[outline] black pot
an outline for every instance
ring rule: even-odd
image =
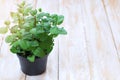
[[[16,56],[18,56],[21,67],[22,72],[26,74],[27,75],[34,76],[32,75],[37,75],[41,74],[46,71],[46,67],[48,55],[44,56],[46,57],[41,58],[37,58],[36,57],[35,62],[31,62],[27,60],[28,59],[19,55]]]

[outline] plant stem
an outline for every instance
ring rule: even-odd
[[[36,28],[36,16],[34,16],[34,25]]]

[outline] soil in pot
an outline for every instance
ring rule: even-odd
[[[22,72],[26,74],[27,75],[34,76],[35,75],[39,75],[45,72],[46,70],[47,61],[48,55],[44,56],[46,57],[40,58],[36,58],[34,62],[31,62],[27,60],[28,59],[19,55],[16,56],[18,56],[21,67]]]

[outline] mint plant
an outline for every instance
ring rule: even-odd
[[[52,14],[44,12],[43,13],[41,8],[37,9],[34,9],[24,1],[23,2],[17,5],[17,7],[18,7],[16,12],[11,12],[11,20],[8,20],[3,23],[5,23],[5,27],[1,27],[0,30],[0,34],[4,34],[8,32],[10,32],[9,36],[8,34],[5,40],[10,46],[10,50],[11,52],[27,58],[30,62],[34,62],[35,58],[41,58],[49,54],[53,48],[54,44],[54,38],[58,36],[60,34],[67,34],[66,30],[62,27],[59,27],[59,25],[63,23],[64,17],[63,15]]]

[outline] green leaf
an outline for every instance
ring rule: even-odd
[[[17,14],[15,12],[11,12],[10,14],[12,18],[15,17],[17,17]]]
[[[35,18],[34,20],[34,16],[30,16],[25,18],[25,23],[27,23],[34,22]]]
[[[3,23],[8,26],[10,25],[10,21],[8,20]]]
[[[40,57],[44,57],[45,55],[44,51],[39,47],[37,49],[33,50],[33,54],[36,56]]]
[[[37,14],[37,10],[35,9],[36,10],[31,10],[30,14],[33,16]]]
[[[14,26],[10,29],[11,34],[12,33],[16,33],[17,32],[19,27],[16,25]]]
[[[58,15],[56,14],[52,14],[51,17],[53,19],[52,23],[53,21],[53,25],[57,25]]]
[[[28,41],[24,40],[19,40],[19,44],[20,46],[23,50],[27,50],[28,49],[30,45]]]
[[[49,32],[49,31],[51,27],[51,23],[49,22],[44,22],[43,25],[45,32]]]
[[[32,47],[36,47],[39,46],[39,42],[37,41],[31,41],[30,43]]]
[[[11,12],[10,14],[13,20],[13,23],[15,23],[19,22],[19,19],[20,15],[16,12]]]
[[[52,51],[53,47],[54,46],[51,46],[47,48],[46,53],[48,54]]]
[[[23,6],[25,6],[25,1],[24,1],[20,4]]]
[[[36,32],[37,34],[44,33],[45,32],[43,28],[44,27],[37,27],[37,31]]]
[[[34,24],[33,21],[31,22],[27,22],[23,24],[23,28],[27,30],[31,30],[29,29],[33,28]]]
[[[66,35],[67,34],[66,30],[62,27],[63,28],[59,28],[59,34],[65,34]]]
[[[33,55],[31,56],[27,56],[27,58],[30,62],[34,62],[35,60],[35,56]]]
[[[12,46],[17,47],[19,46],[19,40],[15,41],[14,42],[12,45]]]
[[[53,42],[49,40],[48,42],[45,41],[40,43],[41,50],[42,48],[46,54],[47,52],[47,54],[50,53],[53,48],[54,43]]]
[[[0,34],[4,34],[8,32],[8,28],[6,27],[1,27],[0,30]]]
[[[41,8],[38,9],[40,13],[42,10]]]
[[[17,53],[19,51],[15,48],[17,47],[12,46],[10,49],[11,52],[13,53]]]
[[[21,3],[17,5],[19,8],[23,8],[25,5],[25,1],[22,1]]]
[[[22,38],[26,40],[32,40],[32,34],[28,33],[30,32],[25,32],[22,34]]]
[[[20,13],[24,13],[24,8],[18,8],[18,12]]]
[[[40,19],[40,18],[44,16],[48,17],[50,14],[48,13],[42,12],[36,15],[36,17]]]
[[[35,37],[41,41],[43,41],[47,39],[48,35],[44,33],[42,33],[35,36]]]
[[[25,29],[21,29],[20,32],[23,36],[25,33]]]
[[[31,34],[36,34],[37,30],[36,28],[32,28],[30,31]]]
[[[50,33],[53,34],[67,34],[66,30],[63,28],[53,27],[50,29]]]
[[[22,39],[29,40],[33,39],[32,38],[32,34],[28,33],[30,32],[25,31],[25,29],[21,29],[20,33],[21,31],[21,35]]]
[[[24,23],[23,25],[24,29],[26,27],[30,27],[30,23]]]
[[[15,41],[15,37],[16,39],[15,35],[11,35],[7,36],[5,40],[7,43],[11,43],[11,42]]]
[[[48,37],[43,41],[39,43],[40,47],[40,48],[44,49],[48,49],[48,48],[55,43],[52,42],[54,42],[53,38],[50,36]]]
[[[16,46],[12,46],[10,49],[11,52],[14,53],[20,53],[20,47],[18,46],[14,47]]]
[[[64,17],[65,16],[62,15],[58,16],[57,24],[60,25],[62,22],[63,24]]]
[[[24,15],[28,15],[29,13],[32,9],[32,7],[28,7],[24,9]]]

